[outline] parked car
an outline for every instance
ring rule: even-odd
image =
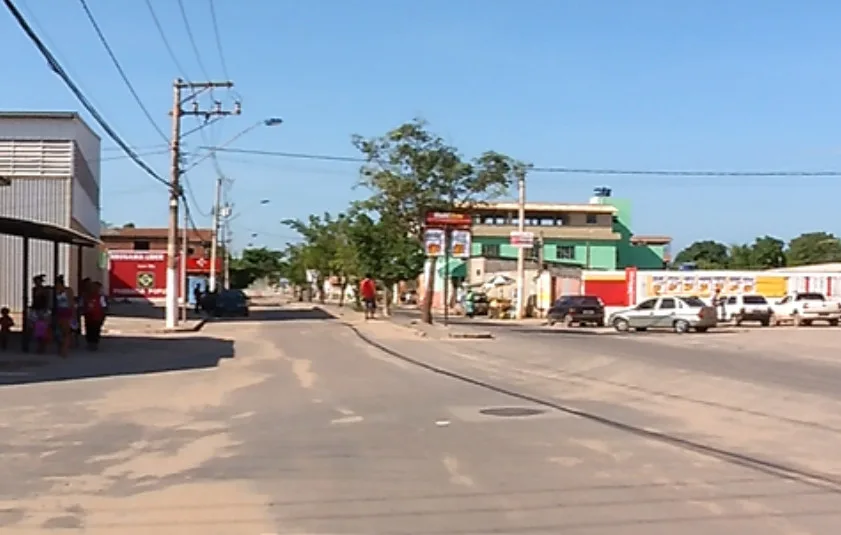
[[[837,326],[841,317],[841,303],[827,301],[823,294],[814,292],[801,292],[788,295],[772,306],[774,314],[773,321],[775,325],[779,325],[783,322],[790,321],[796,326],[809,326],[815,321],[825,321],[831,326]]]
[[[634,307],[618,311],[610,316],[608,322],[617,332],[626,332],[632,329],[636,331],[643,331],[656,328],[671,329],[680,334],[685,333],[693,329],[698,332],[705,332],[717,325],[717,316],[715,308],[706,304],[700,299],[696,297],[659,297],[646,300]]]
[[[591,325],[602,326],[604,322],[605,311],[604,304],[600,298],[596,296],[591,296],[571,295],[569,296],[563,296],[556,300],[547,313],[547,321],[550,326],[560,322],[567,326],[570,326],[576,323],[580,325]]]
[[[489,306],[490,302],[488,296],[484,293],[474,293],[474,316],[487,316],[489,311]]]
[[[724,310],[719,319],[722,321],[731,321],[737,326],[746,321],[753,321],[758,322],[763,326],[770,326],[774,311],[771,305],[764,296],[752,294],[746,295],[735,295],[724,297],[724,304],[719,308]]]
[[[202,305],[205,311],[217,317],[228,316],[235,316],[248,317],[250,313],[249,306],[249,299],[242,290],[231,289],[229,290],[223,290],[217,293],[212,293],[206,294],[203,300]]]

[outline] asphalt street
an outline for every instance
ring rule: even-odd
[[[841,494],[831,485],[814,478],[805,481],[726,456],[692,448],[611,424],[610,419],[721,443],[730,449],[754,447],[770,455],[773,433],[759,424],[746,428],[744,421],[761,421],[770,428],[802,425],[812,454],[825,455],[811,440],[823,429],[749,413],[720,417],[722,409],[664,396],[678,387],[665,378],[696,379],[705,391],[729,392],[719,402],[724,406],[738,404],[746,383],[733,373],[719,377],[681,364],[692,359],[666,343],[640,341],[631,349],[616,340],[499,331],[496,340],[457,342],[419,338],[407,329],[383,321],[343,323],[312,311],[286,310],[206,326],[202,336],[233,342],[234,353],[214,366],[194,370],[0,387],[0,462],[0,529],[4,533],[35,533],[138,534],[446,534],[697,534],[715,531],[749,534],[837,534],[841,523]],[[802,379],[803,386],[778,395],[809,395],[826,404],[812,410],[828,415],[836,399]],[[803,466],[824,474],[833,470],[837,448],[820,463]],[[801,461],[796,450],[782,446],[786,462]],[[779,387],[769,378],[752,383],[756,389]],[[656,372],[668,354],[677,354],[674,364]],[[569,407],[601,414],[601,422]],[[648,392],[648,386],[665,389],[660,395]],[[524,409],[528,416],[504,415]]]

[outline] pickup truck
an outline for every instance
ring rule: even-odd
[[[796,326],[809,326],[815,321],[825,321],[831,326],[837,326],[841,317],[841,303],[827,301],[823,294],[811,292],[790,294],[772,306],[774,313],[774,324],[779,325],[785,321],[790,321]]]

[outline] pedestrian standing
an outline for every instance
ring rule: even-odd
[[[85,322],[85,334],[87,345],[89,350],[94,351],[98,350],[103,326],[106,318],[107,303],[102,291],[101,283],[94,281],[89,287],[85,300],[84,316]]]
[[[364,304],[365,319],[372,319],[375,317],[376,307],[376,284],[369,273],[360,283],[359,292],[360,290],[360,296]]]

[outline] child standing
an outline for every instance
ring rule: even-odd
[[[14,326],[14,321],[11,317],[9,308],[3,307],[0,311],[0,349],[5,351],[8,347],[8,343],[12,327]]]

